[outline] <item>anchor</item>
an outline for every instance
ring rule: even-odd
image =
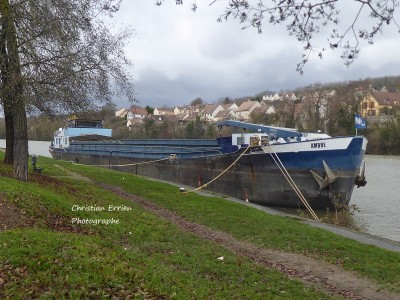
[[[324,160],[322,160],[325,173],[325,178],[323,178],[317,174],[317,173],[312,170],[310,170],[310,172],[319,185],[320,186],[320,190],[322,190],[331,185],[337,178],[337,177],[332,170]]]
[[[357,185],[357,188],[365,186],[367,182],[366,180],[365,173],[365,160],[363,163],[363,167],[361,168],[359,173],[355,178],[355,183],[353,184]]]

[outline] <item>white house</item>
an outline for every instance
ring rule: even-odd
[[[173,113],[171,111],[167,109],[155,108],[153,114],[154,115],[156,116],[161,115],[169,115]]]
[[[121,117],[121,118],[125,117],[128,112],[125,108],[122,108],[118,110],[115,112],[115,117]]]
[[[142,120],[148,115],[147,111],[143,108],[139,107],[131,107],[127,114],[127,127],[129,127],[135,123]]]
[[[271,105],[270,108],[269,106],[265,113],[268,114],[272,114],[276,113],[274,106]]]
[[[280,100],[281,98],[278,93],[273,94],[275,95],[270,94],[272,95],[263,95],[263,96],[262,100],[269,101],[271,101]]]
[[[238,108],[235,113],[236,113],[237,118],[240,120],[248,121],[250,119],[250,115],[252,111],[256,108],[261,107],[261,104],[257,101],[252,101],[248,100],[248,101],[243,102]]]
[[[203,116],[206,121],[215,121],[215,118],[218,113],[223,110],[223,107],[221,105],[217,104],[209,104],[211,105],[206,105],[203,110],[202,113]]]
[[[228,109],[226,110],[236,111],[238,109],[238,105],[235,103],[225,103],[227,104],[222,104],[223,109],[225,110]]]
[[[297,98],[295,94],[293,92],[289,92],[289,93],[284,94],[282,97],[283,100],[292,101],[298,100],[297,99]]]
[[[133,107],[128,111],[127,115],[127,119],[129,120],[136,119],[141,119],[145,118],[148,114],[146,110],[144,108],[138,107]]]
[[[190,106],[187,106],[183,107],[175,107],[173,111],[174,114],[177,115],[182,115],[191,114],[193,111],[191,107]]]
[[[231,120],[236,119],[236,115],[234,111],[229,109],[226,109],[219,111],[215,117],[214,118],[215,121]]]

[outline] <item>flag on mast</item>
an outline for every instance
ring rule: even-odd
[[[356,113],[355,116],[355,128],[358,129],[363,129],[367,128],[365,119],[360,116],[360,115]]]

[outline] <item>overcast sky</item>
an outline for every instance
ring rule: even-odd
[[[329,50],[324,53],[324,60],[314,57],[307,63],[302,76],[295,69],[302,56],[302,46],[293,37],[289,37],[283,26],[275,26],[265,23],[262,35],[251,29],[241,30],[241,25],[234,20],[217,24],[217,18],[224,10],[226,1],[218,1],[209,8],[207,0],[198,1],[198,11],[194,14],[190,9],[190,0],[184,1],[185,5],[176,6],[174,0],[168,0],[160,7],[154,5],[154,0],[137,1],[125,0],[115,20],[135,29],[135,35],[126,48],[127,55],[134,63],[133,75],[136,94],[141,106],[149,105],[155,107],[189,104],[194,98],[201,97],[207,102],[213,102],[222,97],[238,97],[252,95],[265,90],[278,91],[292,89],[318,82],[332,82],[395,75],[399,75],[400,59],[398,52],[400,48],[400,35],[395,29],[387,30],[377,38],[373,46],[363,44],[359,59],[348,68],[340,58],[341,51],[332,52]],[[342,25],[350,24],[356,12],[349,5],[347,0]],[[320,44],[327,48],[326,35],[319,37]],[[127,101],[116,100],[117,105],[128,107]]]

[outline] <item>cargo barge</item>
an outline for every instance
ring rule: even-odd
[[[54,158],[82,164],[95,165],[194,187],[205,186],[207,190],[231,196],[266,206],[290,207],[299,208],[304,207],[296,188],[313,209],[337,208],[349,203],[355,185],[362,186],[366,183],[364,175],[363,158],[368,140],[361,136],[331,137],[325,134],[313,133],[302,133],[292,129],[259,125],[235,121],[220,121],[217,126],[230,126],[241,129],[242,133],[235,133],[228,137],[221,137],[214,140],[194,139],[113,140],[111,129],[103,128],[101,120],[86,120],[78,119],[68,121],[68,125],[54,133],[54,140],[48,150]]]

